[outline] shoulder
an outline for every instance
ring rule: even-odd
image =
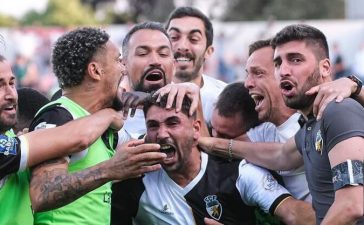
[[[222,81],[207,75],[203,74],[202,77],[204,82],[204,86],[211,88],[211,87],[217,89],[221,89],[221,90],[225,88],[227,85],[226,83]]]
[[[352,115],[359,114],[363,114],[364,116],[364,108],[356,101],[350,98],[347,98],[343,100],[344,101],[338,103],[338,102],[333,101],[328,104],[323,114],[323,118],[333,117],[339,115],[341,116],[343,114],[354,114]]]
[[[38,129],[49,128],[59,126],[64,124],[74,119],[71,113],[65,108],[61,106],[57,105],[52,106],[52,105],[39,112],[38,114],[33,120],[30,126],[30,131],[32,131]]]

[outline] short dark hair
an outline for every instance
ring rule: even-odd
[[[287,26],[277,33],[271,42],[272,47],[275,48],[280,45],[284,44],[291,41],[303,41],[309,46],[311,46],[315,53],[317,59],[321,60],[322,59],[329,58],[329,50],[327,41],[325,35],[318,29],[314,27],[304,24],[296,24]]]
[[[79,28],[69,32],[60,37],[56,42],[52,54],[52,58],[53,70],[59,81],[60,88],[79,86],[83,80],[88,65],[92,59],[100,50],[105,49],[105,45],[109,40],[110,36],[103,30],[96,28],[84,27],[86,28]]]
[[[258,114],[255,110],[255,103],[249,94],[249,89],[245,88],[244,83],[240,82],[235,82],[226,86],[220,94],[217,101],[215,105],[215,109],[216,109],[219,115],[226,117],[233,117],[236,113],[240,113],[245,125],[244,130],[245,132],[251,128],[256,126],[260,123],[258,118]]]
[[[159,107],[161,108],[165,108],[167,103],[168,95],[169,94],[167,94],[162,97],[161,98],[159,102],[156,101],[158,96],[154,96],[146,100],[143,107],[144,115],[146,115],[150,108],[150,107],[154,105]],[[191,116],[189,115],[189,111],[192,103],[190,99],[186,96],[184,96],[182,104],[181,111],[183,113],[188,117],[196,118],[196,112]],[[174,99],[173,103],[171,108],[175,109],[176,107],[176,99]]]
[[[122,56],[125,57],[128,55],[128,48],[129,42],[131,38],[134,33],[140,30],[155,30],[159,31],[165,35],[170,41],[169,36],[162,24],[158,22],[150,21],[146,21],[148,22],[144,22],[137,24],[130,29],[124,38],[122,44]]]
[[[48,98],[36,90],[31,88],[21,88],[17,90],[18,96],[17,120],[17,123],[14,128],[17,134],[17,132],[23,130],[24,128],[28,128],[32,121],[38,110],[48,103],[50,102]]]
[[[260,40],[256,41],[249,45],[249,54],[248,54],[249,56],[255,52],[256,51],[262,48],[271,46],[270,41],[271,43],[271,39],[268,39],[264,40]]]
[[[165,27],[168,30],[171,20],[178,18],[189,17],[193,17],[201,19],[203,21],[205,29],[205,33],[207,41],[207,43],[206,48],[212,45],[213,43],[213,26],[209,18],[196,8],[190,7],[184,6],[186,7],[179,7],[172,11],[167,20]]]

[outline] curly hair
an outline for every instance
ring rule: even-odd
[[[60,37],[55,44],[52,54],[52,59],[53,71],[58,79],[61,88],[67,88],[77,86],[83,81],[86,69],[92,58],[97,54],[99,50],[104,49],[106,44],[110,37],[105,31],[97,28],[92,28],[86,27],[84,28],[79,28],[69,32]]]

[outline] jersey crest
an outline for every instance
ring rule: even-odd
[[[16,139],[14,138],[8,137],[4,135],[0,135],[0,153],[6,155],[16,155],[17,151],[16,147],[17,143]]]
[[[217,220],[219,220],[222,214],[222,206],[218,200],[216,195],[210,195],[206,197],[205,196],[204,200],[206,204],[206,209],[209,215],[213,218]]]
[[[316,135],[315,146],[316,151],[322,155],[323,143],[323,139],[321,135],[321,130],[319,130]]]

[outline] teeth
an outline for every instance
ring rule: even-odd
[[[161,150],[166,150],[170,148],[170,146],[166,145],[162,146],[161,145]]]
[[[191,61],[191,59],[184,57],[179,57],[181,58],[177,58],[176,61],[182,61],[186,62],[187,61]]]
[[[256,105],[259,105],[260,103],[263,99],[263,97],[259,95],[253,94],[251,96],[254,101]]]

